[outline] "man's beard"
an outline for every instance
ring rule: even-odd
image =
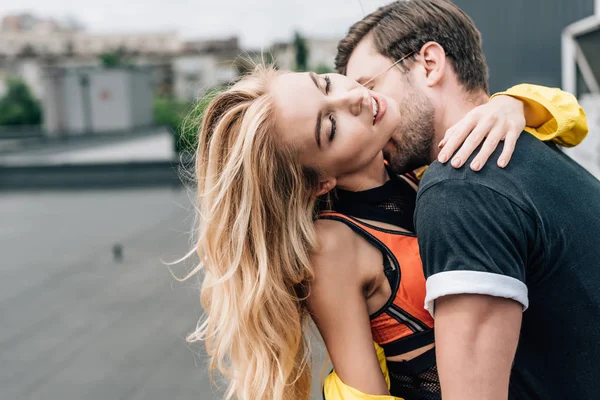
[[[411,90],[407,93],[401,105],[402,109],[402,121],[390,141],[383,150],[385,158],[394,172],[398,174],[403,174],[414,170],[430,163],[430,159],[431,149],[435,135],[434,116],[434,107],[426,96],[416,91],[412,85],[408,85]]]

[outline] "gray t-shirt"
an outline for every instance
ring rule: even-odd
[[[510,399],[600,399],[600,182],[553,145],[541,142],[524,132],[518,142],[510,164],[503,170],[490,163],[479,174],[466,167],[457,170],[448,164],[433,163],[421,181],[417,199],[415,222],[427,283],[426,307],[432,312],[435,299],[448,294],[474,293],[511,298],[523,305],[524,311],[521,333],[510,383]],[[501,151],[499,147],[490,159],[497,160]]]

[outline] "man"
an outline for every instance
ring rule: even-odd
[[[522,135],[507,169],[489,168],[476,172],[466,166],[458,169],[438,162],[432,164],[420,183],[415,220],[427,281],[426,307],[435,317],[437,363],[444,400],[529,399],[600,399],[600,300],[600,248],[597,236],[600,231],[600,182],[551,145],[541,143],[529,135]],[[400,173],[427,164],[438,158],[445,163],[451,155],[439,151],[438,144],[447,130],[474,108],[488,101],[487,71],[479,33],[473,23],[459,8],[445,0],[412,0],[397,2],[382,8],[355,24],[340,45],[336,62],[338,70],[374,89],[395,97],[402,106],[403,126],[384,150],[390,165]],[[477,171],[479,159],[464,159],[459,151],[452,159],[452,165],[468,165]],[[491,153],[484,144],[482,153]],[[403,59],[391,70],[394,61]],[[499,165],[507,161],[500,156]]]

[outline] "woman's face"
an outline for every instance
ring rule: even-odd
[[[369,90],[343,75],[335,74],[318,75],[308,71],[308,73],[286,73],[273,80],[270,90],[275,102],[277,131],[283,138],[285,142],[300,150],[300,162],[304,165],[318,168],[329,177],[336,178],[358,172],[374,162],[382,162],[381,151],[400,124],[400,114],[398,104],[391,98]]]

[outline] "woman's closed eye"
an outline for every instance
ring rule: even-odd
[[[329,141],[330,143],[333,139],[336,133],[336,121],[333,115],[329,115],[329,119],[331,123],[331,128],[329,136]],[[325,94],[329,94],[331,90],[331,80],[329,76],[325,75],[324,78],[326,84],[325,87]]]
[[[329,119],[331,123],[331,129],[329,137],[329,138],[330,143],[333,139],[335,135],[336,131],[336,121],[332,114],[331,116],[330,114]]]

